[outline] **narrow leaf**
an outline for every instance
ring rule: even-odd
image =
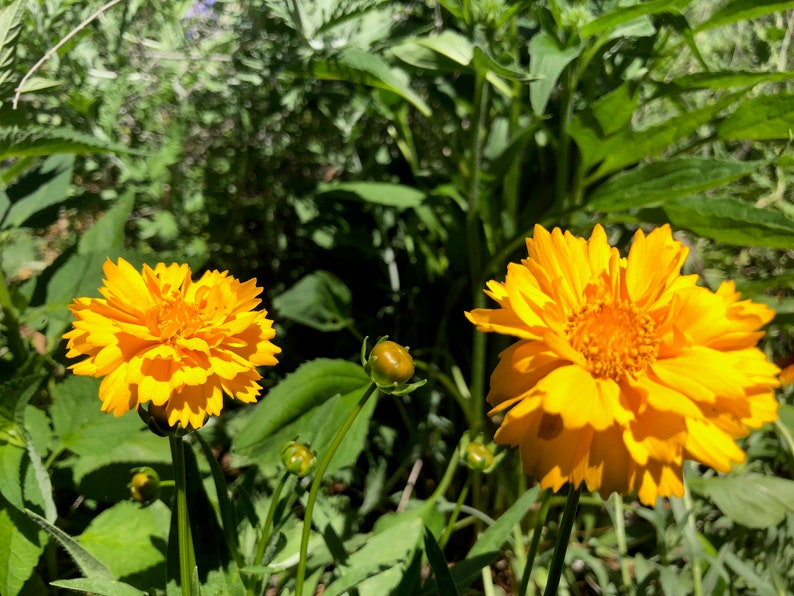
[[[447,561],[440,546],[436,540],[431,530],[426,525],[424,528],[424,540],[425,552],[431,567],[435,575],[438,592],[438,596],[458,596],[459,592],[455,583]]]
[[[631,170],[618,173],[600,186],[591,194],[588,203],[588,209],[607,212],[656,205],[717,187],[757,171],[767,162],[762,161],[748,162],[694,158],[678,158],[641,165]]]
[[[734,87],[751,86],[762,83],[775,82],[782,82],[794,79],[794,72],[790,71],[780,72],[721,71],[716,72],[701,72],[684,75],[663,84],[668,91],[675,92],[702,89],[722,90]]]
[[[91,579],[79,578],[73,579],[52,581],[50,585],[73,591],[95,594],[99,596],[146,596],[147,593],[125,583],[113,580]]]
[[[351,196],[368,203],[394,207],[400,210],[417,207],[423,203],[426,194],[413,187],[396,183],[363,181],[361,182],[344,182],[319,185],[318,195],[329,194],[334,194]]]
[[[699,196],[667,203],[663,207],[671,223],[680,228],[688,229],[697,234],[717,241],[736,245],[788,249],[794,244],[794,220],[782,213],[774,210],[757,208],[742,200],[720,197]]]
[[[726,140],[788,140],[794,132],[794,94],[779,94],[777,95],[762,95],[748,99],[740,104],[733,113],[726,118],[719,127],[717,131],[719,137]]]
[[[676,12],[688,5],[693,0],[654,0],[656,1],[645,2],[631,6],[621,7],[605,14],[601,15],[583,26],[580,31],[581,36],[585,38],[599,34],[605,31],[643,16],[654,14],[661,12]]]
[[[708,29],[733,23],[742,20],[747,20],[788,9],[794,7],[794,1],[790,0],[736,0],[724,6],[713,14],[703,23],[697,29],[697,33]]]
[[[42,156],[60,153],[72,153],[76,154],[112,152],[141,155],[143,153],[124,146],[99,139],[90,135],[64,128],[27,127],[23,130],[16,127],[0,127],[0,161],[12,157],[35,156]]]

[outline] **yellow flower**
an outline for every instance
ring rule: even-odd
[[[103,268],[106,278],[100,292],[105,298],[77,298],[70,308],[76,319],[71,330],[64,335],[68,342],[68,357],[89,356],[70,367],[75,374],[103,378],[99,391],[103,411],[119,416],[148,402],[164,408],[170,425],[201,427],[207,415],[220,415],[225,393],[243,402],[255,402],[260,392],[258,366],[275,364],[280,349],[270,342],[275,332],[265,310],[252,311],[261,301],[256,297],[262,292],[253,279],[243,283],[225,272],[209,271],[193,283],[188,265],[158,263],[153,269],[145,264],[141,273],[123,258],[116,264],[107,259]]]
[[[778,405],[774,395],[779,370],[754,346],[764,333],[758,330],[772,319],[775,312],[761,304],[740,300],[732,282],[723,283],[715,293],[696,284],[698,276],[679,274],[689,250],[673,239],[669,226],[658,228],[647,236],[638,230],[627,258],[621,258],[616,248],[610,247],[602,226],[596,226],[589,240],[535,226],[534,238],[527,239],[528,259],[508,265],[505,283],[490,281],[486,293],[501,306],[497,309],[478,309],[465,314],[478,329],[516,336],[519,340],[501,353],[492,377],[488,401],[493,407],[490,416],[509,408],[494,439],[500,444],[519,445],[525,473],[539,477],[541,486],[557,490],[568,482],[603,494],[636,492],[643,503],[652,505],[658,497],[683,495],[682,464],[687,458],[726,472],[746,456],[733,440],[776,418]]]

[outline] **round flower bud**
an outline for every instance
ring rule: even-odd
[[[317,461],[315,455],[308,446],[296,441],[291,441],[285,445],[281,452],[281,459],[288,472],[301,478],[311,473],[316,466]]]
[[[415,370],[414,362],[407,349],[393,341],[387,340],[379,343],[373,348],[366,363],[365,368],[372,379],[378,387],[394,387],[404,384],[413,377]]]
[[[488,469],[494,462],[494,453],[485,445],[476,441],[472,441],[465,446],[463,454],[463,459],[466,465],[471,469],[477,471],[483,471]]]
[[[155,470],[149,467],[142,467],[133,469],[134,475],[128,485],[132,499],[136,502],[147,505],[159,498],[160,492],[160,481],[159,476]]]

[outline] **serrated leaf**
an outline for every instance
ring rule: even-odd
[[[125,192],[120,199],[107,210],[99,220],[82,234],[78,248],[78,254],[83,255],[94,253],[114,254],[124,248],[125,228],[134,205],[134,192]]]
[[[337,331],[345,328],[353,323],[350,291],[342,281],[330,272],[320,270],[311,273],[301,279],[293,286],[272,300],[273,307],[282,318],[292,320],[320,331]]]
[[[534,80],[530,84],[530,103],[535,114],[540,115],[544,113],[552,92],[556,86],[560,75],[568,64],[576,58],[581,52],[581,46],[569,47],[560,47],[558,40],[547,32],[542,32],[532,37],[529,43],[530,63],[529,74]]]
[[[103,153],[107,152],[143,155],[144,153],[121,145],[102,140],[92,136],[71,129],[50,127],[49,128],[30,126],[23,130],[17,127],[0,127],[0,161],[13,157],[38,156],[44,156],[62,153],[69,154]]]
[[[770,209],[759,209],[742,200],[720,197],[699,196],[667,203],[663,207],[671,223],[678,227],[691,230],[697,234],[721,242],[743,246],[761,246],[771,248],[789,249],[794,243],[794,220],[781,212]]]
[[[632,170],[620,172],[595,189],[588,199],[588,209],[607,212],[656,205],[717,187],[757,171],[768,162],[763,161],[749,162],[695,158],[677,158],[640,165]]]
[[[794,512],[794,481],[787,479],[756,474],[742,474],[698,479],[695,485],[697,490],[712,500],[726,516],[738,523],[751,528],[767,528],[781,523],[789,512]]]
[[[794,1],[788,0],[736,0],[719,9],[714,13],[703,23],[696,29],[697,33],[708,29],[762,16],[794,7]]]
[[[26,4],[21,0],[16,0],[0,10],[0,88],[9,84],[14,74],[14,66],[17,43],[22,26],[23,21],[24,11]]]
[[[425,199],[425,193],[413,187],[401,184],[382,182],[365,182],[344,182],[328,184],[321,184],[318,188],[318,194],[350,194],[368,203],[394,207],[400,210],[418,207]]]
[[[56,540],[69,554],[78,566],[85,577],[95,579],[101,579],[110,580],[114,579],[109,569],[86,550],[70,536],[55,526],[51,524],[45,519],[32,511],[26,510],[27,515],[46,532]]]
[[[34,522],[0,496],[0,593],[9,596],[15,596],[20,592],[35,568],[46,544],[45,535]]]
[[[644,2],[631,6],[621,7],[600,16],[580,27],[580,35],[584,38],[593,36],[643,16],[666,12],[679,11],[688,5],[692,0],[657,0],[648,2]]]
[[[321,80],[340,80],[382,89],[395,93],[416,107],[424,116],[428,117],[432,114],[430,109],[421,97],[412,90],[407,76],[401,71],[390,67],[383,59],[376,55],[356,48],[347,48],[332,58],[312,58],[306,66],[307,73]]]
[[[266,439],[284,427],[294,422],[315,408],[320,406],[336,395],[345,395],[360,389],[369,384],[369,378],[361,366],[341,360],[319,359],[305,363],[294,372],[288,375],[265,396],[250,412],[248,420],[233,439],[233,454],[240,456],[251,456],[260,451]]]
[[[77,579],[59,580],[49,582],[52,586],[64,588],[71,591],[83,592],[100,596],[146,596],[147,592],[138,589],[125,583],[113,580],[109,580],[78,578]]]
[[[716,131],[719,137],[726,140],[788,140],[794,132],[794,94],[780,94],[776,95],[762,95],[745,100],[722,122]]]

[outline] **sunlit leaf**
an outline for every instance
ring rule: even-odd
[[[714,502],[726,516],[738,523],[751,528],[767,528],[782,522],[788,512],[794,512],[794,481],[787,479],[757,474],[742,474],[697,479],[696,488]]]
[[[723,6],[715,12],[704,22],[695,29],[699,32],[715,27],[721,26],[737,22],[738,21],[751,19],[794,7],[794,1],[788,0],[736,0]]]
[[[776,95],[762,95],[745,100],[721,124],[717,130],[719,137],[726,140],[788,140],[794,132],[794,94],[780,94]]]
[[[529,73],[534,80],[530,83],[530,103],[535,114],[540,115],[544,113],[552,92],[557,84],[559,77],[567,65],[581,53],[581,46],[575,46],[561,47],[557,39],[544,31],[534,36],[529,42],[530,64]]]

